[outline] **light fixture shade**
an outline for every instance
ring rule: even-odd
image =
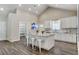
[[[38,25],[36,23],[32,23],[32,30],[37,30],[38,29]]]
[[[44,25],[42,24],[39,25],[39,30],[42,31],[44,31]]]
[[[45,26],[41,24],[40,27],[43,28]]]
[[[4,11],[4,8],[0,8],[0,11]]]

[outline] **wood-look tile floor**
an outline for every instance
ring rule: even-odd
[[[33,50],[32,51],[31,46],[27,47],[26,44],[26,39],[21,39],[21,40],[17,42],[11,43],[7,41],[0,41],[0,55],[77,55],[78,53],[77,52],[77,48],[76,44],[64,43],[66,42],[55,41],[55,47],[51,49],[48,51],[47,51],[43,49],[42,48],[42,52],[40,54],[38,49],[37,47],[35,51],[35,49]]]

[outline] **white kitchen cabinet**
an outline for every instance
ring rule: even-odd
[[[8,17],[7,26],[7,40],[11,41],[9,42],[19,41],[20,40],[19,29],[19,21],[17,19],[17,15],[12,13],[10,13]]]
[[[69,17],[60,19],[61,21],[61,28],[77,28],[77,17],[75,16],[71,17]]]
[[[66,41],[68,42],[75,43],[76,43],[76,34],[64,34],[64,37],[66,38],[63,39],[63,36],[62,39]]]
[[[72,43],[76,43],[76,34],[66,34],[62,33],[64,34],[56,34],[55,36],[55,40],[63,41]]]

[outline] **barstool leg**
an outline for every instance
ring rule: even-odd
[[[41,54],[41,41],[39,41],[39,51]]]
[[[27,47],[28,45],[28,35],[27,37]]]
[[[34,40],[32,38],[32,49],[34,49]]]

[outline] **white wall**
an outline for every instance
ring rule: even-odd
[[[19,23],[17,17],[17,15],[13,13],[11,13],[8,15],[7,26],[7,40],[11,41],[9,42],[19,41],[20,40],[19,31]]]
[[[18,18],[19,22],[21,22],[25,23],[28,28],[28,29],[31,33],[31,25],[33,22],[37,22],[37,16],[34,15],[27,12],[25,12],[21,10],[17,9],[17,20]]]
[[[40,14],[39,20],[42,24],[43,21],[50,20],[55,20],[66,17],[72,16],[76,16],[77,15],[75,11],[69,11],[60,9],[52,8],[48,8],[44,13],[43,12],[41,16]]]

